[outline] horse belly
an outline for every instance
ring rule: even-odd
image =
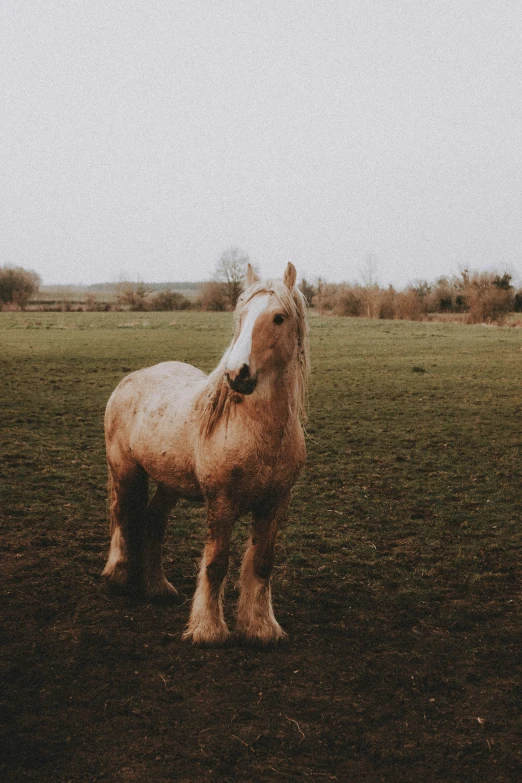
[[[155,481],[164,485],[182,497],[194,500],[202,500],[202,493],[200,485],[196,477],[193,466],[190,461],[184,459],[182,454],[176,452],[175,447],[152,455],[148,454],[142,455],[140,462],[150,477]]]

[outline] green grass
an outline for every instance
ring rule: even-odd
[[[501,537],[518,522],[522,404],[520,394],[522,333],[517,330],[448,325],[370,322],[324,319],[312,321],[314,376],[311,398],[310,453],[307,484],[314,491],[302,495],[309,514],[311,503],[317,515],[324,514],[325,499],[335,513],[354,526],[386,536],[407,532],[435,542],[458,527],[462,533]]]
[[[289,522],[279,538],[273,591],[277,615],[290,634],[290,650],[257,657],[247,651],[196,651],[178,641],[189,608],[132,607],[105,599],[98,580],[109,545],[105,507],[104,406],[113,388],[127,372],[168,359],[187,361],[209,371],[216,365],[231,337],[232,319],[229,314],[185,313],[5,313],[0,315],[0,515],[2,534],[9,655],[21,661],[9,708],[21,700],[12,720],[30,703],[33,717],[20,720],[22,738],[40,729],[64,760],[64,779],[120,780],[116,771],[139,757],[150,735],[157,739],[143,770],[167,765],[157,780],[169,780],[166,723],[181,711],[177,764],[192,764],[188,780],[269,780],[270,768],[286,772],[282,780],[344,771],[339,781],[471,780],[510,781],[520,760],[520,604],[521,562],[522,330],[437,323],[388,322],[311,316],[312,373],[307,467],[295,490]],[[204,510],[188,501],[175,508],[168,531],[165,556],[167,575],[190,596],[204,534]],[[219,724],[237,773],[209,772],[214,752],[205,751]],[[13,753],[20,780],[52,780],[53,755],[41,761],[49,777],[16,746]],[[90,774],[82,778],[71,757],[62,727],[70,725]],[[129,692],[116,692],[105,656],[112,650]],[[234,577],[246,531],[244,522],[236,531]],[[174,708],[158,671],[178,689]],[[123,718],[131,700],[141,728]],[[116,722],[98,727],[100,710]],[[129,684],[140,669],[140,691]],[[208,726],[194,723],[196,713],[207,717]],[[136,747],[121,741],[128,730]],[[269,719],[280,727],[271,734],[266,724]],[[306,736],[304,740],[290,719],[295,718]],[[241,714],[251,714],[241,730]]]
[[[72,548],[82,546],[76,530],[85,530],[86,520],[92,540],[106,537],[105,504],[106,472],[103,433],[103,413],[108,398],[120,379],[133,370],[172,358],[196,363],[209,372],[229,342],[231,319],[209,314],[149,313],[145,314],[119,313],[92,314],[86,313],[26,313],[22,314],[2,314],[0,321],[2,352],[0,363],[2,374],[1,400],[3,439],[0,463],[4,465],[0,502],[13,512],[15,536],[24,524],[23,518],[37,519],[39,532],[69,530]],[[185,533],[202,541],[202,524],[191,525],[193,517],[204,520],[201,508],[185,504],[178,520]]]
[[[281,540],[288,565],[351,581],[362,563],[374,563],[373,586],[378,592],[391,580],[405,590],[426,587],[453,563],[470,589],[477,589],[485,578],[477,562],[485,542],[505,550],[516,539],[520,516],[520,486],[522,334],[519,330],[440,324],[372,321],[311,317],[312,369],[307,469],[295,492],[290,524]],[[209,371],[218,361],[232,333],[229,314],[191,313],[134,313],[2,314],[0,322],[3,434],[1,449],[4,472],[2,507],[13,509],[15,521],[26,515],[42,514],[42,531],[65,524],[84,527],[85,510],[103,526],[105,483],[102,419],[105,403],[116,384],[127,372],[168,359],[187,361]]]

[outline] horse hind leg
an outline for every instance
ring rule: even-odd
[[[144,538],[143,563],[143,583],[146,596],[153,598],[166,599],[178,595],[176,588],[167,579],[164,572],[162,562],[162,546],[164,534],[170,511],[177,501],[176,494],[160,483],[148,505],[146,512]]]
[[[102,574],[112,588],[120,588],[139,589],[142,579],[142,567],[143,533],[147,503],[148,487],[147,475],[141,466],[135,465],[124,476],[116,476],[110,467],[108,492],[111,544],[108,559]]]
[[[286,514],[289,498],[279,508],[275,514],[263,515],[254,514],[253,533],[244,556],[239,582],[240,590],[237,618],[237,631],[248,639],[266,644],[275,642],[287,636],[276,619],[272,607],[270,578],[275,558],[275,542],[280,523]]]

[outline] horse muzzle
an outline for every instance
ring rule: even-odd
[[[249,365],[243,364],[239,371],[226,371],[226,379],[229,385],[232,390],[243,395],[248,395],[252,393],[256,387],[257,381],[256,376],[250,375]]]

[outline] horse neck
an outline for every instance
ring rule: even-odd
[[[236,395],[229,387],[224,377],[226,355],[210,375],[206,386],[196,400],[195,405],[200,418],[200,434],[206,439],[220,423],[226,426],[240,426],[265,438],[267,433],[275,431],[292,423],[299,425],[301,414],[301,398],[300,375],[297,357],[278,372],[271,373],[262,379],[251,396]]]
[[[299,418],[299,390],[297,369],[293,363],[278,372],[271,373],[261,380],[253,394],[243,398],[242,403],[238,406],[238,414],[242,412],[260,426],[286,425],[290,420]]]

